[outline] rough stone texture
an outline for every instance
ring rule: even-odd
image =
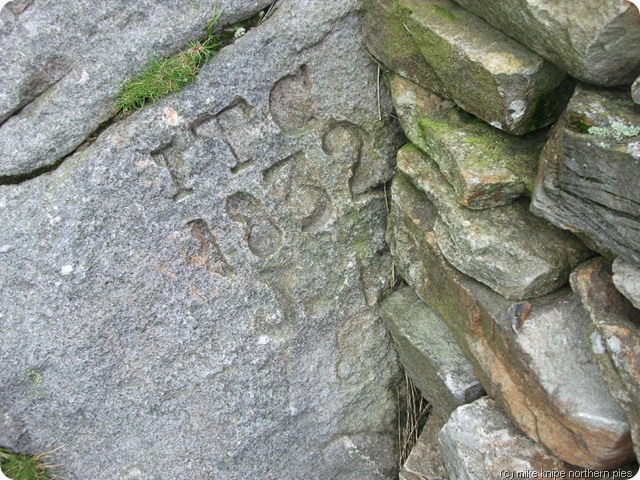
[[[555,127],[540,159],[540,168],[532,201],[531,208],[534,213],[546,218],[558,226],[580,234],[589,246],[606,254],[613,253],[640,263],[640,245],[638,241],[640,233],[640,195],[636,180],[640,177],[640,113],[627,92],[579,86],[569,104],[565,116]]]
[[[471,364],[461,351],[449,329],[437,313],[425,305],[411,289],[407,287],[391,295],[382,305],[381,314],[392,335],[401,362],[407,374],[422,394],[439,413],[446,418],[460,405],[471,402],[485,393],[473,372]]]
[[[635,102],[636,103],[640,104],[640,77],[638,77],[634,83],[633,83],[631,91],[632,93],[632,97]]]
[[[446,420],[432,412],[429,416],[417,442],[412,449],[409,456],[403,465],[399,473],[399,480],[449,480],[450,477],[445,467],[438,443],[438,434]]]
[[[394,178],[388,236],[393,257],[401,275],[424,301],[441,315],[463,350],[474,365],[474,371],[488,393],[527,436],[541,443],[563,461],[586,468],[602,469],[625,464],[633,457],[629,428],[625,415],[609,392],[594,362],[584,339],[590,322],[578,296],[567,289],[527,302],[510,302],[481,284],[455,270],[440,254],[431,226],[435,223],[433,216],[435,209],[421,192],[412,186],[407,177],[399,173]]]
[[[464,480],[509,478],[504,473],[525,475],[531,472],[537,472],[537,477],[525,476],[512,478],[542,478],[545,472],[550,473],[554,471],[560,475],[562,471],[568,479],[568,472],[576,468],[562,462],[556,458],[545,448],[523,435],[504,414],[494,400],[487,398],[482,398],[468,405],[460,406],[441,430],[439,436],[441,452],[448,471],[452,478]]]
[[[366,45],[372,55],[386,67],[417,84],[447,98],[449,96],[431,66],[426,62],[406,27],[410,11],[402,4],[402,0],[364,0],[365,11],[364,30]]]
[[[506,205],[484,210],[471,210],[458,204],[453,190],[443,177],[435,163],[415,146],[407,145],[399,151],[397,159],[398,169],[410,177],[415,185],[424,192],[437,209],[438,215],[434,228],[436,239],[445,258],[459,270],[487,285],[506,298],[516,300],[542,296],[558,289],[567,283],[571,272],[577,265],[593,255],[578,238],[531,214],[528,210],[528,203],[519,201]]]
[[[640,311],[634,308],[614,287],[611,276],[609,262],[601,257],[579,267],[571,276],[571,287],[581,296],[583,304],[589,313],[592,321],[588,336],[593,355],[612,394],[623,408],[629,421],[636,456],[640,459]]]
[[[637,54],[640,49],[640,16],[636,7],[628,1],[616,0],[592,0],[577,2],[561,2],[550,0],[485,0],[481,2],[474,0],[455,0],[458,4],[486,20],[492,25],[570,73],[573,77],[592,84],[605,86],[630,85],[640,73],[640,58]]]
[[[411,7],[412,11],[408,25],[419,49],[453,99],[460,107],[496,127],[511,133],[520,135],[553,123],[560,114],[569,98],[571,85],[564,72],[474,15],[446,0],[404,0],[402,4]]]
[[[619,257],[614,260],[612,265],[613,273],[613,282],[616,288],[638,309],[640,309],[640,266],[632,262],[629,262]]]
[[[385,479],[395,476],[396,359],[376,306],[391,267],[384,240],[386,209],[382,185],[391,176],[396,130],[377,118],[376,67],[363,49],[358,1],[285,1],[268,20],[225,49],[202,70],[196,83],[110,127],[88,148],[66,159],[56,170],[16,185],[0,185],[0,331],[0,431],[19,449],[44,452],[60,447],[51,457],[66,479]]]
[[[452,102],[439,97],[398,76],[391,78],[391,91],[396,111],[407,137],[435,160],[445,177],[453,187],[460,203],[471,208],[480,209],[507,204],[524,193],[532,191],[536,173],[539,154],[544,145],[546,134],[538,133],[520,137],[515,137],[490,126],[484,122],[464,112]]]
[[[177,50],[203,35],[212,10],[212,2],[196,1],[187,2],[169,1],[160,3],[149,0],[132,2],[87,0],[43,1],[24,0],[8,4],[0,16],[0,71],[4,72],[0,92],[0,177],[19,177],[55,164],[85,141],[98,126],[112,116],[115,97],[124,81],[143,70],[152,56],[164,56]],[[249,17],[271,4],[271,0],[225,0],[221,24]]]

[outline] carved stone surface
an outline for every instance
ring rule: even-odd
[[[435,208],[419,190],[402,173],[394,177],[388,235],[392,253],[399,272],[425,303],[439,313],[474,366],[474,371],[490,397],[494,398],[507,415],[527,436],[541,443],[559,458],[571,464],[586,468],[602,469],[626,464],[633,456],[628,422],[625,415],[609,392],[592,358],[584,339],[590,322],[578,296],[567,289],[526,302],[511,302],[453,268],[441,255],[433,231]]]
[[[163,57],[176,51],[204,34],[207,23],[212,15],[211,2],[197,1],[186,2],[124,1],[99,2],[95,0],[55,1],[30,1],[9,3],[0,16],[0,69],[3,73],[3,80],[0,84],[0,152],[0,181],[19,179],[55,165],[79,146],[114,114],[115,97],[124,81],[135,76],[146,68],[151,57]],[[271,4],[272,0],[225,0],[221,23],[229,23],[250,17]]]
[[[395,471],[396,357],[375,307],[390,275],[390,259],[384,239],[386,211],[383,185],[391,176],[398,131],[387,122],[378,120],[377,67],[361,48],[361,21],[358,1],[283,1],[270,18],[218,54],[189,87],[109,127],[86,149],[71,156],[52,172],[0,188],[0,433],[15,449],[44,452],[56,449],[51,458],[68,480],[105,478],[152,479],[392,479]],[[157,11],[143,3],[139,10],[155,17],[169,8],[191,10],[191,2],[171,2]],[[30,15],[44,15],[37,1],[17,19],[13,30],[18,35]],[[99,89],[102,100],[114,92],[110,86]],[[390,110],[390,100],[381,94],[382,108]],[[29,127],[40,132],[37,114]],[[59,10],[76,8],[63,1]],[[53,125],[60,110],[53,109]]]

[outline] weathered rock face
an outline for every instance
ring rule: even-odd
[[[636,179],[640,177],[640,115],[627,92],[603,90],[580,86],[568,106],[564,117],[556,126],[541,156],[540,167],[531,206],[533,212],[546,218],[558,226],[579,233],[593,248],[605,253],[614,253],[640,263],[640,246],[637,241],[640,230],[640,219],[637,215],[640,207],[640,197]]]
[[[609,262],[602,257],[580,266],[571,276],[571,287],[579,294],[585,307],[589,312],[592,322],[588,335],[593,355],[612,394],[624,409],[630,424],[636,457],[640,459],[640,405],[637,400],[640,396],[640,311],[633,308],[614,287],[609,267]]]
[[[537,477],[530,478],[543,478],[544,472],[548,475],[554,472],[560,475],[564,472],[565,478],[569,478],[568,471],[576,469],[560,461],[547,450],[521,433],[509,420],[494,401],[488,398],[482,398],[468,405],[459,407],[440,432],[439,437],[443,459],[452,478],[468,480],[479,479],[494,479],[505,478],[505,474],[514,473],[524,474],[536,471]]]
[[[426,195],[437,210],[437,218],[433,228],[438,245],[445,258],[459,270],[487,285],[507,299],[518,300],[541,296],[552,292],[567,284],[572,269],[593,254],[576,237],[531,214],[527,203],[519,202],[484,210],[471,210],[458,204],[452,188],[445,180],[434,162],[413,145],[407,145],[399,151],[397,159],[398,170],[406,174]]]
[[[399,480],[449,480],[450,476],[445,467],[443,458],[438,443],[437,437],[446,420],[432,412],[429,416],[417,442],[413,447],[409,456],[403,465],[399,473]]]
[[[484,394],[484,390],[473,373],[472,366],[461,350],[445,323],[438,314],[424,304],[411,288],[404,288],[387,298],[381,308],[381,314],[391,333],[403,367],[413,382],[441,417],[446,418],[459,406],[470,402]]]
[[[52,459],[69,479],[123,478],[304,479],[385,479],[394,477],[395,388],[390,386],[397,371],[395,355],[375,308],[390,266],[384,242],[385,199],[379,186],[389,178],[395,144],[392,128],[377,119],[376,67],[361,48],[359,3],[345,0],[317,1],[285,1],[271,18],[227,48],[206,66],[195,84],[107,129],[90,147],[66,159],[55,171],[15,185],[0,185],[0,330],[0,430],[14,448],[55,452]],[[25,122],[31,132],[41,132],[40,115],[27,115],[27,108],[40,109],[36,101],[3,126],[2,139],[20,145],[20,131],[10,135],[9,122]],[[35,3],[12,24],[16,35],[40,9]],[[175,22],[164,8],[154,4],[159,17]],[[102,99],[114,93],[116,82],[102,88]],[[16,167],[22,157],[4,155],[3,159]],[[53,109],[50,124],[55,129],[59,118]],[[175,9],[190,9],[185,2],[172,3]],[[73,103],[74,94],[68,93],[61,105]],[[49,91],[63,95],[62,82]],[[168,40],[175,32],[158,27]],[[66,1],[59,11],[76,9]],[[156,12],[140,3],[139,11]]]
[[[630,85],[640,73],[640,59],[635,52],[640,51],[640,16],[636,7],[627,1],[615,0],[592,0],[579,2],[559,2],[547,0],[485,0],[481,2],[474,0],[455,0],[458,4],[479,16],[532,50],[570,73],[573,77],[592,84],[605,86]]]
[[[438,165],[449,183],[453,186],[459,203],[470,208],[481,209],[507,204],[523,194],[532,191],[537,167],[537,161],[546,137],[544,133],[533,134],[525,137],[515,137],[492,127],[459,109],[454,103],[437,96],[398,76],[391,78],[391,91],[396,111],[405,133],[410,141],[427,153]]]
[[[522,134],[545,126],[555,121],[563,109],[570,92],[565,73],[471,13],[446,0],[405,0],[400,2],[412,10],[408,26],[420,51],[457,104],[493,126],[515,134]]]
[[[399,174],[394,177],[388,235],[393,256],[400,273],[423,301],[439,313],[474,366],[474,371],[490,396],[495,399],[515,424],[531,438],[543,444],[559,458],[571,464],[587,468],[605,468],[621,465],[633,458],[628,424],[625,415],[612,397],[603,381],[584,340],[589,320],[578,296],[567,289],[527,302],[511,302],[453,268],[441,255],[433,231],[435,208],[419,190],[412,186],[406,176]]]
[[[421,86],[446,97],[448,95],[433,69],[426,61],[415,44],[407,28],[406,23],[410,12],[402,0],[364,0],[365,11],[364,32],[367,45],[373,55],[387,67],[404,77]]]
[[[91,0],[64,2],[26,0],[3,9],[0,31],[0,69],[4,72],[0,95],[0,177],[23,177],[35,170],[49,167],[74,150],[102,123],[113,115],[114,98],[126,78],[134,76],[146,67],[151,56],[164,56],[177,50],[202,34],[212,13],[210,2],[164,2],[160,5],[148,0],[132,2],[117,1],[102,3]],[[272,3],[268,0],[225,0],[222,22],[232,22],[251,16]]]
[[[615,286],[637,309],[640,309],[640,267],[638,265],[618,257],[614,260],[612,265],[613,275],[612,279]]]

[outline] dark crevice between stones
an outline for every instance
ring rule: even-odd
[[[117,118],[114,112],[111,116],[99,124],[97,128],[87,135],[86,139],[75,149],[71,152],[61,157],[53,163],[45,166],[39,167],[29,172],[15,175],[0,175],[0,185],[17,185],[42,175],[55,171],[68,158],[86,149],[108,128],[122,119]],[[268,9],[262,9],[243,20],[222,26],[220,30],[220,50],[234,43],[236,30],[240,28],[245,28],[245,33],[266,21],[269,15],[263,12],[270,12],[277,7],[277,0]],[[19,108],[6,119],[0,125],[21,112],[27,106],[38,99],[48,91],[63,78],[67,75],[66,74],[51,85],[46,88],[43,92]]]
[[[54,163],[37,168],[29,172],[21,174],[0,176],[0,185],[17,185],[42,175],[56,170],[68,158],[90,147],[101,134],[104,131],[114,123],[114,117],[112,116],[98,125],[86,138],[84,142],[71,152],[61,157]]]

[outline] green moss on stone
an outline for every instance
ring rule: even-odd
[[[458,17],[452,12],[438,5],[433,5],[431,11],[436,14],[442,18],[452,21],[456,21]]]

